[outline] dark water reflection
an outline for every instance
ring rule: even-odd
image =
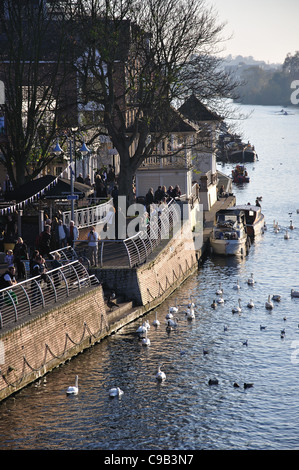
[[[247,136],[256,145],[260,158],[259,162],[247,165],[252,180],[247,186],[236,188],[237,203],[254,202],[256,195],[263,195],[263,211],[266,217],[268,231],[252,246],[248,258],[241,260],[216,257],[207,259],[198,272],[181,286],[157,311],[161,324],[159,328],[153,327],[154,311],[146,316],[151,325],[149,336],[152,345],[148,348],[143,347],[135,332],[142,320],[136,321],[53,372],[0,405],[0,449],[135,449],[163,450],[174,449],[299,449],[299,377],[296,350],[299,339],[299,299],[291,299],[290,288],[299,288],[298,267],[299,240],[298,189],[299,174],[298,159],[298,132],[299,116],[276,116],[273,108],[259,107],[251,120],[245,123]],[[182,312],[178,313],[178,327],[169,333],[165,327],[165,317],[169,306],[175,303],[186,305],[191,294],[197,304],[195,321],[188,322]],[[283,300],[270,312],[264,308],[268,295],[280,294]],[[68,398],[65,393],[67,386],[73,383],[75,374],[79,375],[79,395]],[[211,305],[220,282],[224,290],[224,304],[212,310]],[[121,399],[111,399],[107,392],[111,386],[118,386],[125,392]],[[154,378],[159,362],[168,376],[164,383],[158,384]],[[290,220],[290,211],[295,227],[288,241],[282,235]],[[240,315],[231,313],[236,303],[241,298],[242,311]],[[283,227],[279,234],[274,233],[272,225],[274,218]],[[249,286],[246,281],[252,272],[256,281],[255,286]],[[220,383],[215,386],[208,386],[209,378],[217,378]],[[252,297],[255,306],[251,311],[245,306]],[[244,390],[243,382],[253,383],[254,387]],[[221,168],[227,175],[231,170],[231,166],[227,165]],[[237,293],[233,288],[238,279],[241,287]],[[286,336],[281,339],[280,332],[285,327]],[[240,384],[239,389],[233,386],[234,382]],[[266,326],[265,330],[260,330],[260,325]],[[203,349],[210,352],[204,356]]]

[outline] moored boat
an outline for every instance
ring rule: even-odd
[[[241,211],[235,213],[229,209],[227,210],[221,210],[216,213],[216,221],[210,239],[211,251],[216,254],[223,255],[246,255],[248,251],[249,247],[248,239],[245,226],[245,214]]]
[[[247,204],[248,205],[236,205],[233,209],[237,211],[242,211],[245,215],[245,222],[247,235],[251,238],[253,238],[259,235],[264,233],[265,227],[265,218],[261,211],[261,207],[259,206]]]
[[[257,155],[254,147],[250,143],[246,144],[242,143],[236,143],[235,145],[231,146],[230,150],[228,153],[228,160],[232,162],[253,162],[257,159]]]
[[[247,170],[244,165],[236,165],[236,166],[232,171],[232,178],[234,183],[248,183],[250,182],[250,178],[248,175]]]

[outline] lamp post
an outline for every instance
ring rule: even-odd
[[[72,137],[67,137],[67,141],[69,146],[70,166],[70,180],[71,192],[70,196],[71,202],[71,220],[74,220],[74,203],[75,199],[74,190],[74,181],[73,160],[73,142]],[[58,156],[59,155],[64,152],[63,151],[59,145],[59,141],[57,138],[57,142],[55,148],[53,149],[53,153]],[[89,150],[86,145],[84,139],[83,140],[83,144],[80,150],[79,150],[82,154],[83,156],[89,153]]]

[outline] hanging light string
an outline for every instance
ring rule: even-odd
[[[20,209],[24,209],[29,203],[37,201],[41,198],[40,197],[44,195],[46,191],[50,189],[57,184],[58,181],[62,176],[68,168],[72,172],[74,172],[73,168],[74,162],[72,162],[69,166],[64,169],[53,181],[35,194],[24,200],[14,205],[13,205],[0,209],[0,215],[5,215],[13,213],[19,210]]]

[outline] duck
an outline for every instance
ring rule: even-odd
[[[209,353],[209,351],[207,349],[203,348],[203,355],[208,355]]]
[[[243,387],[244,385],[244,389],[250,388],[253,387],[253,383],[244,383]]]
[[[78,375],[76,375],[75,380],[75,385],[73,386],[69,386],[66,391],[66,394],[69,395],[77,395],[79,390],[78,385]]]
[[[242,340],[242,344],[245,346],[248,346],[248,340],[244,340],[243,342]]]
[[[228,328],[225,324],[224,328],[224,332],[229,330],[228,329]]]
[[[155,312],[155,318],[153,322],[153,325],[157,327],[160,326],[160,322],[157,318],[157,312]]]
[[[251,277],[249,277],[247,281],[248,285],[254,285],[255,281],[253,277],[253,273],[251,273]]]
[[[251,298],[250,300],[247,304],[248,309],[249,308],[253,308],[254,306],[253,300]]]
[[[216,300],[214,299],[211,305],[212,306],[210,307],[215,309],[217,306]]]
[[[265,305],[266,309],[270,310],[273,309],[274,306],[273,303],[270,298],[270,294],[268,297],[268,301],[266,301]]]
[[[216,379],[209,379],[208,384],[211,385],[218,385],[219,381]]]
[[[195,319],[195,315],[194,310],[193,308],[189,308],[188,310],[187,308],[186,314],[187,320],[191,320]]]
[[[239,290],[240,289],[239,280],[237,280],[237,283],[232,287],[236,290]]]
[[[161,370],[161,366],[159,364],[158,369],[156,376],[155,376],[157,381],[161,382],[165,380],[166,378],[166,373]]]
[[[119,397],[123,395],[125,393],[118,387],[114,387],[109,390],[109,395],[110,397],[114,397],[118,396]]]
[[[193,297],[194,296],[190,295],[189,303],[188,304],[188,308],[193,308],[195,307],[195,303],[193,301]]]
[[[232,311],[232,313],[241,313],[241,299],[238,299],[238,306],[233,308]]]
[[[219,287],[216,291],[216,295],[222,295],[223,294],[223,290],[221,286],[221,282],[219,285]]]
[[[281,298],[281,296],[279,295],[273,295],[272,298],[273,301],[280,302]]]
[[[291,297],[299,297],[299,291],[297,290],[291,289]]]
[[[266,328],[266,326],[264,326],[260,325],[260,330],[265,330]]]

